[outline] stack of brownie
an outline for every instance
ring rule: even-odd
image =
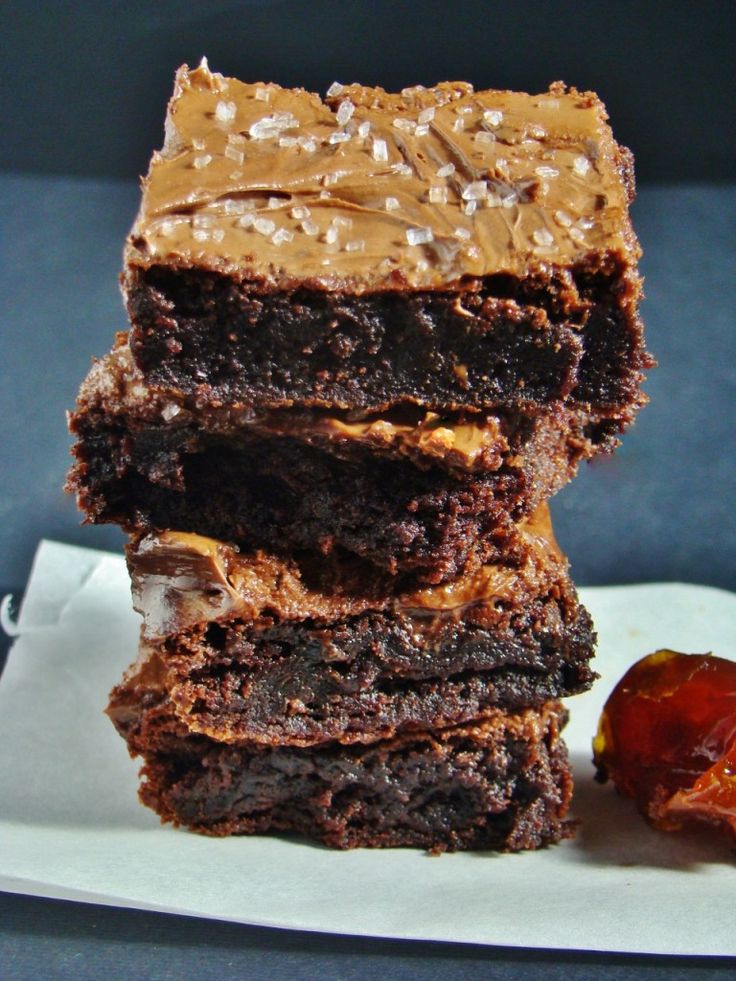
[[[598,97],[556,84],[538,97],[450,83],[388,95],[381,89],[333,84],[325,101],[307,92],[222,78],[203,65],[179,71],[167,118],[165,143],[144,181],[142,206],[127,245],[123,285],[132,327],[85,380],[70,425],[77,438],[69,483],[89,521],[118,523],[131,535],[127,552],[135,605],[143,617],[139,659],[112,694],[108,712],[133,754],[143,756],[141,799],[168,821],[210,834],[297,831],[335,847],[417,845],[433,849],[537,847],[564,838],[572,783],[561,731],[566,716],[559,700],[590,687],[594,635],[551,530],[546,500],[573,476],[580,461],[610,449],[642,403],[641,374],[648,365],[639,317],[638,245],[627,215],[634,184],[629,152],[615,144]]]

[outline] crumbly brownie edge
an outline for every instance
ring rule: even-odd
[[[566,818],[572,791],[572,778],[560,733],[565,711],[555,703],[511,717],[501,713],[482,723],[414,735],[365,747],[330,746],[318,749],[241,749],[222,746],[203,737],[191,737],[172,716],[164,702],[141,706],[134,734],[129,739],[130,753],[144,755],[140,800],[158,813],[161,819],[211,836],[295,832],[334,848],[411,846],[435,851],[481,849],[512,851],[538,848],[571,836],[573,828]]]

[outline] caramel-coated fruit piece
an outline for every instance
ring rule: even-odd
[[[691,819],[723,826],[736,835],[736,663],[713,655],[690,655],[662,649],[637,662],[626,673],[606,702],[593,745],[598,780],[612,779],[620,792],[633,798],[644,815],[659,829],[676,830]]]

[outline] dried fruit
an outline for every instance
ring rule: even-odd
[[[662,649],[634,664],[620,681],[606,702],[593,745],[598,780],[611,778],[620,792],[634,798],[641,812],[658,828],[674,831],[690,820],[705,821],[728,828],[736,836],[736,662],[709,655],[690,655]]]

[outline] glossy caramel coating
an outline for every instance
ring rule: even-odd
[[[692,820],[724,826],[736,834],[736,662],[709,655],[689,655],[662,649],[634,664],[614,689],[606,703],[594,743],[594,758],[600,779],[611,778],[619,791],[633,798],[652,823],[663,830],[675,830]]]

